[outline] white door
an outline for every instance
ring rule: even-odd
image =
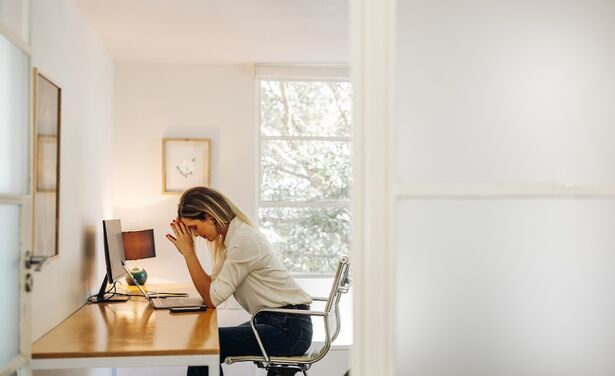
[[[29,359],[31,355],[29,301],[29,295],[27,291],[31,289],[31,278],[25,266],[26,253],[31,244],[31,177],[32,165],[30,105],[31,92],[29,38],[29,0],[0,0],[0,285],[3,289],[0,307],[0,375],[30,375]]]
[[[0,307],[0,356],[0,375],[11,375],[19,372],[20,376],[29,374],[30,340],[29,331],[30,323],[28,310],[29,304],[26,289],[26,278],[30,278],[23,265],[24,255],[22,244],[25,236],[29,214],[26,213],[28,205],[16,200],[12,204],[10,199],[3,196],[0,200],[0,284],[4,287],[3,303]]]

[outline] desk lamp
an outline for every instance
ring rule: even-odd
[[[153,229],[149,229],[147,230],[122,232],[125,260],[136,260],[154,257],[156,256]],[[134,278],[126,277],[127,284],[135,285],[133,278],[141,285],[144,285],[147,279],[147,273],[142,267],[135,265],[129,270]]]

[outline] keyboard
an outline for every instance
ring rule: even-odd
[[[204,304],[203,300],[199,298],[179,297],[153,297],[148,300],[152,306],[157,309],[168,309],[174,307],[189,307],[202,305]]]

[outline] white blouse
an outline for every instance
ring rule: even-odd
[[[232,295],[245,310],[252,314],[262,308],[276,308],[291,304],[310,304],[313,300],[292,278],[277,255],[271,249],[271,245],[263,234],[256,228],[247,224],[236,217],[230,222],[224,242],[226,249],[226,258],[219,273],[211,283],[210,292],[211,299],[216,306],[222,303]]]

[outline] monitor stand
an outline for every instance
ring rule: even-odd
[[[105,293],[107,285],[108,277],[106,273],[95,300],[92,300],[93,303],[97,303],[120,302],[125,302],[131,298],[129,296],[121,295],[114,295],[110,293]]]

